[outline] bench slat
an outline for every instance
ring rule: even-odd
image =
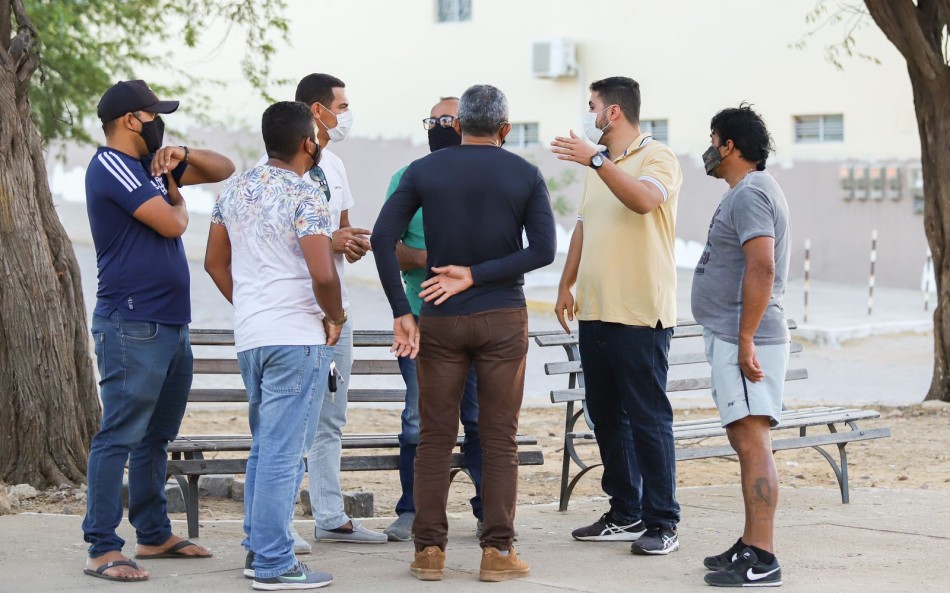
[[[178,453],[250,451],[252,440],[249,435],[186,435],[168,444],[168,452]],[[343,449],[390,448],[399,448],[398,434],[344,434],[341,439]],[[529,435],[516,434],[516,441],[519,446],[537,444],[537,439]],[[464,435],[458,435],[456,445],[461,446],[464,442]]]
[[[577,343],[578,337],[576,333],[570,334],[566,334],[562,332],[557,332],[553,333],[534,337],[537,345],[543,347],[572,345]],[[673,338],[685,338],[702,336],[703,328],[693,320],[678,320],[677,325],[674,329]],[[787,325],[790,330],[797,329],[797,323],[791,319],[787,319]]]
[[[370,359],[368,360],[354,360],[351,373],[355,375],[400,375],[398,363],[395,359]],[[194,362],[194,374],[231,374],[240,375],[239,362],[235,359],[205,358],[196,358]]]
[[[555,375],[579,373],[582,372],[581,361],[567,361],[563,362],[546,363],[544,367],[546,375]],[[669,356],[669,366],[675,366],[698,363],[706,363],[707,359],[704,352],[690,352],[686,353],[674,354]],[[802,344],[797,342],[790,345],[790,353],[794,354],[802,352],[803,348]]]
[[[240,402],[247,403],[248,397],[245,389],[241,388],[233,389],[191,389],[188,395],[188,402]]]
[[[784,415],[782,424],[772,430],[797,429],[830,424],[842,424],[849,421],[875,419],[879,417],[879,413],[872,411],[863,412],[859,411],[843,413],[807,416],[791,419],[786,423]],[[726,435],[725,430],[719,426],[711,427],[686,427],[679,430],[674,426],[674,438],[678,440],[685,439],[705,438]]]
[[[774,440],[771,447],[775,451],[819,446],[890,437],[890,428],[876,428],[874,429],[864,429],[811,436]],[[713,447],[681,447],[676,449],[676,460],[681,461],[714,457],[736,456],[735,451],[728,445]]]
[[[192,389],[189,393],[188,402],[239,403],[247,403],[248,398],[246,392],[242,387],[237,389]],[[348,402],[373,403],[397,403],[405,401],[405,389],[350,389],[347,394]]]
[[[206,459],[202,460],[168,460],[168,475],[175,475],[242,474],[246,472],[247,459]],[[341,471],[359,471],[394,470],[399,468],[399,455],[378,455],[358,456],[354,455],[341,457]],[[543,455],[540,450],[518,451],[519,465],[543,465]],[[460,453],[453,453],[451,460],[451,468],[465,468],[464,456]]]
[[[710,377],[696,377],[698,378],[679,379],[669,380],[667,384],[667,393],[704,389],[709,389],[711,380]],[[576,389],[555,390],[551,391],[550,399],[552,403],[565,403],[571,401],[581,401],[585,399],[585,392],[584,388],[574,388]],[[785,381],[806,379],[808,375],[806,369],[789,369],[786,374]]]
[[[807,413],[797,413],[793,411],[783,414],[781,424],[771,431],[790,430],[832,424],[843,424],[849,421],[865,420],[881,418],[879,412],[873,410],[841,409],[832,412],[822,411],[811,411]],[[674,440],[682,440],[725,436],[726,432],[721,426],[720,418],[709,418],[704,420],[673,423]],[[589,431],[576,431],[567,434],[570,438],[590,440],[595,438],[594,433]]]

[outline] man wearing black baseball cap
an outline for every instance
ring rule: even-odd
[[[115,531],[122,518],[121,488],[125,464],[129,467],[129,520],[136,530],[136,559],[211,556],[211,551],[173,535],[167,513],[164,491],[168,442],[174,439],[180,426],[192,380],[192,355],[188,335],[190,316],[190,277],[181,237],[188,225],[188,214],[178,187],[184,185],[219,182],[234,173],[234,164],[221,154],[180,146],[162,146],[165,126],[158,114],[172,113],[179,107],[179,101],[161,101],[143,80],[118,82],[104,93],[97,107],[107,142],[97,150],[86,171],[87,209],[97,255],[98,291],[91,327],[98,364],[103,415],[99,432],[93,438],[88,464],[87,513],[83,523],[84,539],[90,546],[84,574],[109,580],[130,581],[146,580],[150,574],[121,553],[124,542]]]

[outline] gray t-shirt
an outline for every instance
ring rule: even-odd
[[[781,188],[769,173],[756,171],[748,174],[724,195],[710,225],[707,242],[695,271],[692,286],[691,302],[694,319],[727,342],[738,343],[740,317],[742,306],[742,285],[746,262],[742,246],[751,239],[765,236],[774,238],[775,275],[770,300],[754,338],[754,344],[765,345],[786,343],[790,340],[782,304],[788,272],[790,234],[787,203]]]

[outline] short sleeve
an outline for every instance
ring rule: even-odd
[[[676,194],[682,186],[682,172],[678,161],[672,151],[667,146],[663,146],[659,149],[654,150],[646,157],[638,180],[655,185],[662,193],[664,203],[672,195]]]
[[[395,191],[398,186],[401,179],[408,166],[404,166],[396,172],[392,176],[388,187],[386,193],[386,199],[388,199]]]
[[[296,233],[298,238],[314,235],[324,235],[328,237],[332,237],[330,212],[325,199],[320,191],[306,182],[301,180],[299,185],[301,197],[295,212],[294,223]]]
[[[211,217],[211,223],[221,225],[225,225],[225,221],[220,208],[220,196],[216,199],[212,210]]]
[[[341,211],[345,211],[354,207],[355,203],[348,181],[346,171],[344,166],[341,161],[339,164],[339,171],[342,182],[342,200]]]
[[[761,192],[752,188],[746,187],[737,193],[731,212],[733,224],[741,246],[750,240],[762,236],[775,238],[775,216],[772,204],[768,197]]]
[[[151,198],[162,196],[162,192],[152,183],[152,179],[147,175],[146,170],[141,162],[125,158],[109,150],[104,150],[95,157],[101,170],[97,176],[98,192],[110,199],[130,215]]]

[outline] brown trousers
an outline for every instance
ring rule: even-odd
[[[514,534],[514,520],[517,496],[518,462],[516,436],[524,388],[525,364],[528,345],[526,308],[494,310],[465,316],[439,316],[423,315],[420,319],[420,348],[418,356],[420,439],[415,461],[414,495],[416,512],[413,528],[416,551],[434,545],[444,550],[448,541],[447,500],[450,483],[450,463],[459,428],[459,410],[466,378],[473,363],[476,371],[479,412],[478,423],[482,449],[482,494],[484,530],[481,545],[509,550]]]

